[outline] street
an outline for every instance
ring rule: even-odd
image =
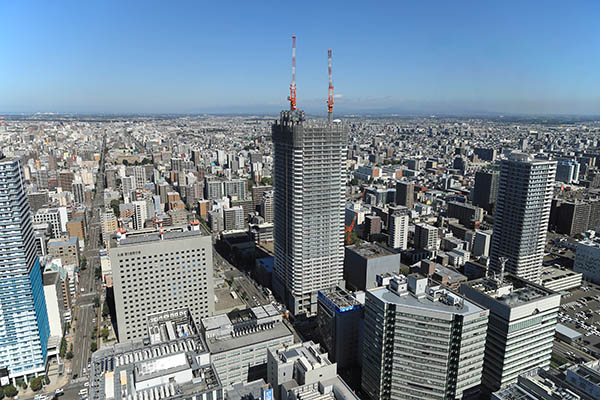
[[[76,324],[73,347],[74,356],[71,367],[71,379],[77,374],[76,382],[86,377],[88,360],[91,356],[90,349],[94,327],[98,327],[98,319],[101,315],[96,315],[94,301],[96,297],[100,298],[101,294],[98,290],[95,269],[101,266],[98,251],[101,247],[99,215],[104,203],[103,195],[104,187],[104,144],[99,167],[99,172],[96,184],[96,192],[93,200],[92,215],[88,220],[86,248],[82,256],[87,259],[87,268],[79,273],[79,290],[77,299]]]

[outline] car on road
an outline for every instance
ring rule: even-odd
[[[64,395],[64,390],[61,388],[59,388],[55,390],[55,395],[58,396]]]
[[[82,287],[80,290],[82,293],[85,292],[85,288]]]

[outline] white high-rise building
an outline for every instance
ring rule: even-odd
[[[492,239],[490,268],[498,274],[504,261],[506,272],[528,280],[539,282],[544,253],[552,200],[556,169],[556,161],[534,159],[531,155],[518,152],[512,152],[507,160],[502,161],[500,174]]]
[[[388,243],[391,248],[404,250],[407,249],[408,239],[408,234],[409,216],[407,212],[398,211],[390,216],[389,220],[390,222]]]
[[[122,190],[123,196],[126,201],[131,198],[131,194],[136,188],[136,181],[135,176],[126,176],[121,179],[122,185]]]
[[[489,310],[489,323],[487,335],[483,370],[482,387],[488,392],[493,392],[516,382],[520,374],[539,368],[547,369],[550,365],[561,295],[529,281],[501,273],[493,277],[488,277],[461,284],[460,292],[468,299]]]
[[[317,294],[320,289],[334,286],[343,279],[344,239],[344,187],[345,175],[343,171],[347,138],[345,125],[340,123],[306,121],[304,111],[283,111],[279,120],[272,127],[274,154],[274,190],[275,194],[274,215],[275,256],[274,271],[274,290],[284,298],[288,307],[295,315],[304,313],[315,316],[317,310]]]
[[[111,246],[110,254],[119,340],[122,341],[143,338],[147,335],[147,316],[154,313],[189,307],[195,321],[214,314],[213,270],[211,237],[202,235],[200,231],[191,230],[181,227],[175,227],[162,234],[154,230],[128,233]]]
[[[144,187],[147,182],[146,175],[145,167],[143,166],[134,166],[133,168],[135,183],[135,188],[139,189]]]
[[[148,219],[147,206],[146,201],[135,201],[132,203],[134,208],[133,221],[134,229],[139,230],[143,229],[145,221]]]

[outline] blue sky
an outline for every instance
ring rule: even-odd
[[[290,81],[291,35],[297,34],[297,77],[298,105],[310,112],[326,112],[327,80],[327,48],[333,48],[334,84],[337,97],[334,112],[463,113],[485,112],[551,114],[600,114],[600,1],[581,1],[361,1],[272,1],[266,2],[202,1],[0,1],[0,112],[273,112],[286,107]]]

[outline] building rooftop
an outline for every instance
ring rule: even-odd
[[[543,267],[541,272],[542,284],[544,286],[547,284],[557,280],[563,279],[567,277],[577,276],[577,275],[581,276],[582,274],[571,270],[562,268],[558,268],[551,266],[547,267]]]
[[[392,280],[398,286],[398,290],[392,289],[391,283],[389,287],[381,287],[368,292],[383,302],[399,305],[417,310],[427,310],[441,313],[467,315],[484,311],[484,309],[460,295],[450,291],[438,285],[432,286],[427,286],[422,293],[416,294],[407,289],[406,277],[399,275]],[[420,274],[413,274],[408,277],[419,281],[426,280]]]
[[[334,307],[338,312],[344,312],[352,310],[356,307],[360,307],[361,303],[349,292],[341,288],[336,286],[337,287],[324,289],[320,290],[318,295],[323,301],[329,305]]]
[[[178,226],[180,227],[163,228],[163,236],[162,240],[158,229],[152,229],[128,232],[124,238],[118,238],[115,242],[119,247],[124,246],[145,243],[149,243],[164,240],[177,240],[179,239],[197,236],[204,236],[203,232],[199,230],[188,230],[187,226]]]
[[[353,251],[361,256],[365,258],[374,258],[392,255],[396,255],[397,254],[388,249],[382,246],[375,243],[369,242],[362,242],[362,243],[349,246],[346,247],[346,249]]]
[[[278,365],[297,361],[304,365],[306,370],[311,370],[319,368],[323,366],[332,364],[328,357],[327,352],[322,349],[320,345],[311,341],[307,342],[301,343],[296,343],[290,346],[271,351],[276,357]]]
[[[238,311],[233,311],[227,314],[222,314],[202,319],[202,324],[206,341],[209,349],[212,354],[223,352],[257,343],[260,343],[293,335],[289,329],[282,321],[282,316],[273,305],[269,304],[264,306],[260,306]]]
[[[150,339],[126,342],[102,348],[92,354],[90,373],[90,399],[141,400],[150,398],[177,399],[186,399],[192,396],[199,396],[208,391],[221,390],[222,386],[213,365],[210,362],[210,355],[202,337],[198,335],[190,313],[187,309],[158,313],[148,317]],[[162,336],[157,332],[171,332]]]
[[[57,247],[69,245],[73,246],[78,244],[78,239],[76,236],[72,236],[65,240],[61,239],[50,239],[48,242],[48,246],[51,247]]]
[[[46,286],[55,285],[57,281],[59,278],[59,273],[55,271],[54,271],[49,272],[47,271],[42,274],[43,285]]]
[[[532,282],[524,280],[508,274],[501,277],[486,277],[464,283],[466,285],[476,290],[493,299],[510,307],[514,307],[552,295],[559,295],[551,290],[543,287]]]

